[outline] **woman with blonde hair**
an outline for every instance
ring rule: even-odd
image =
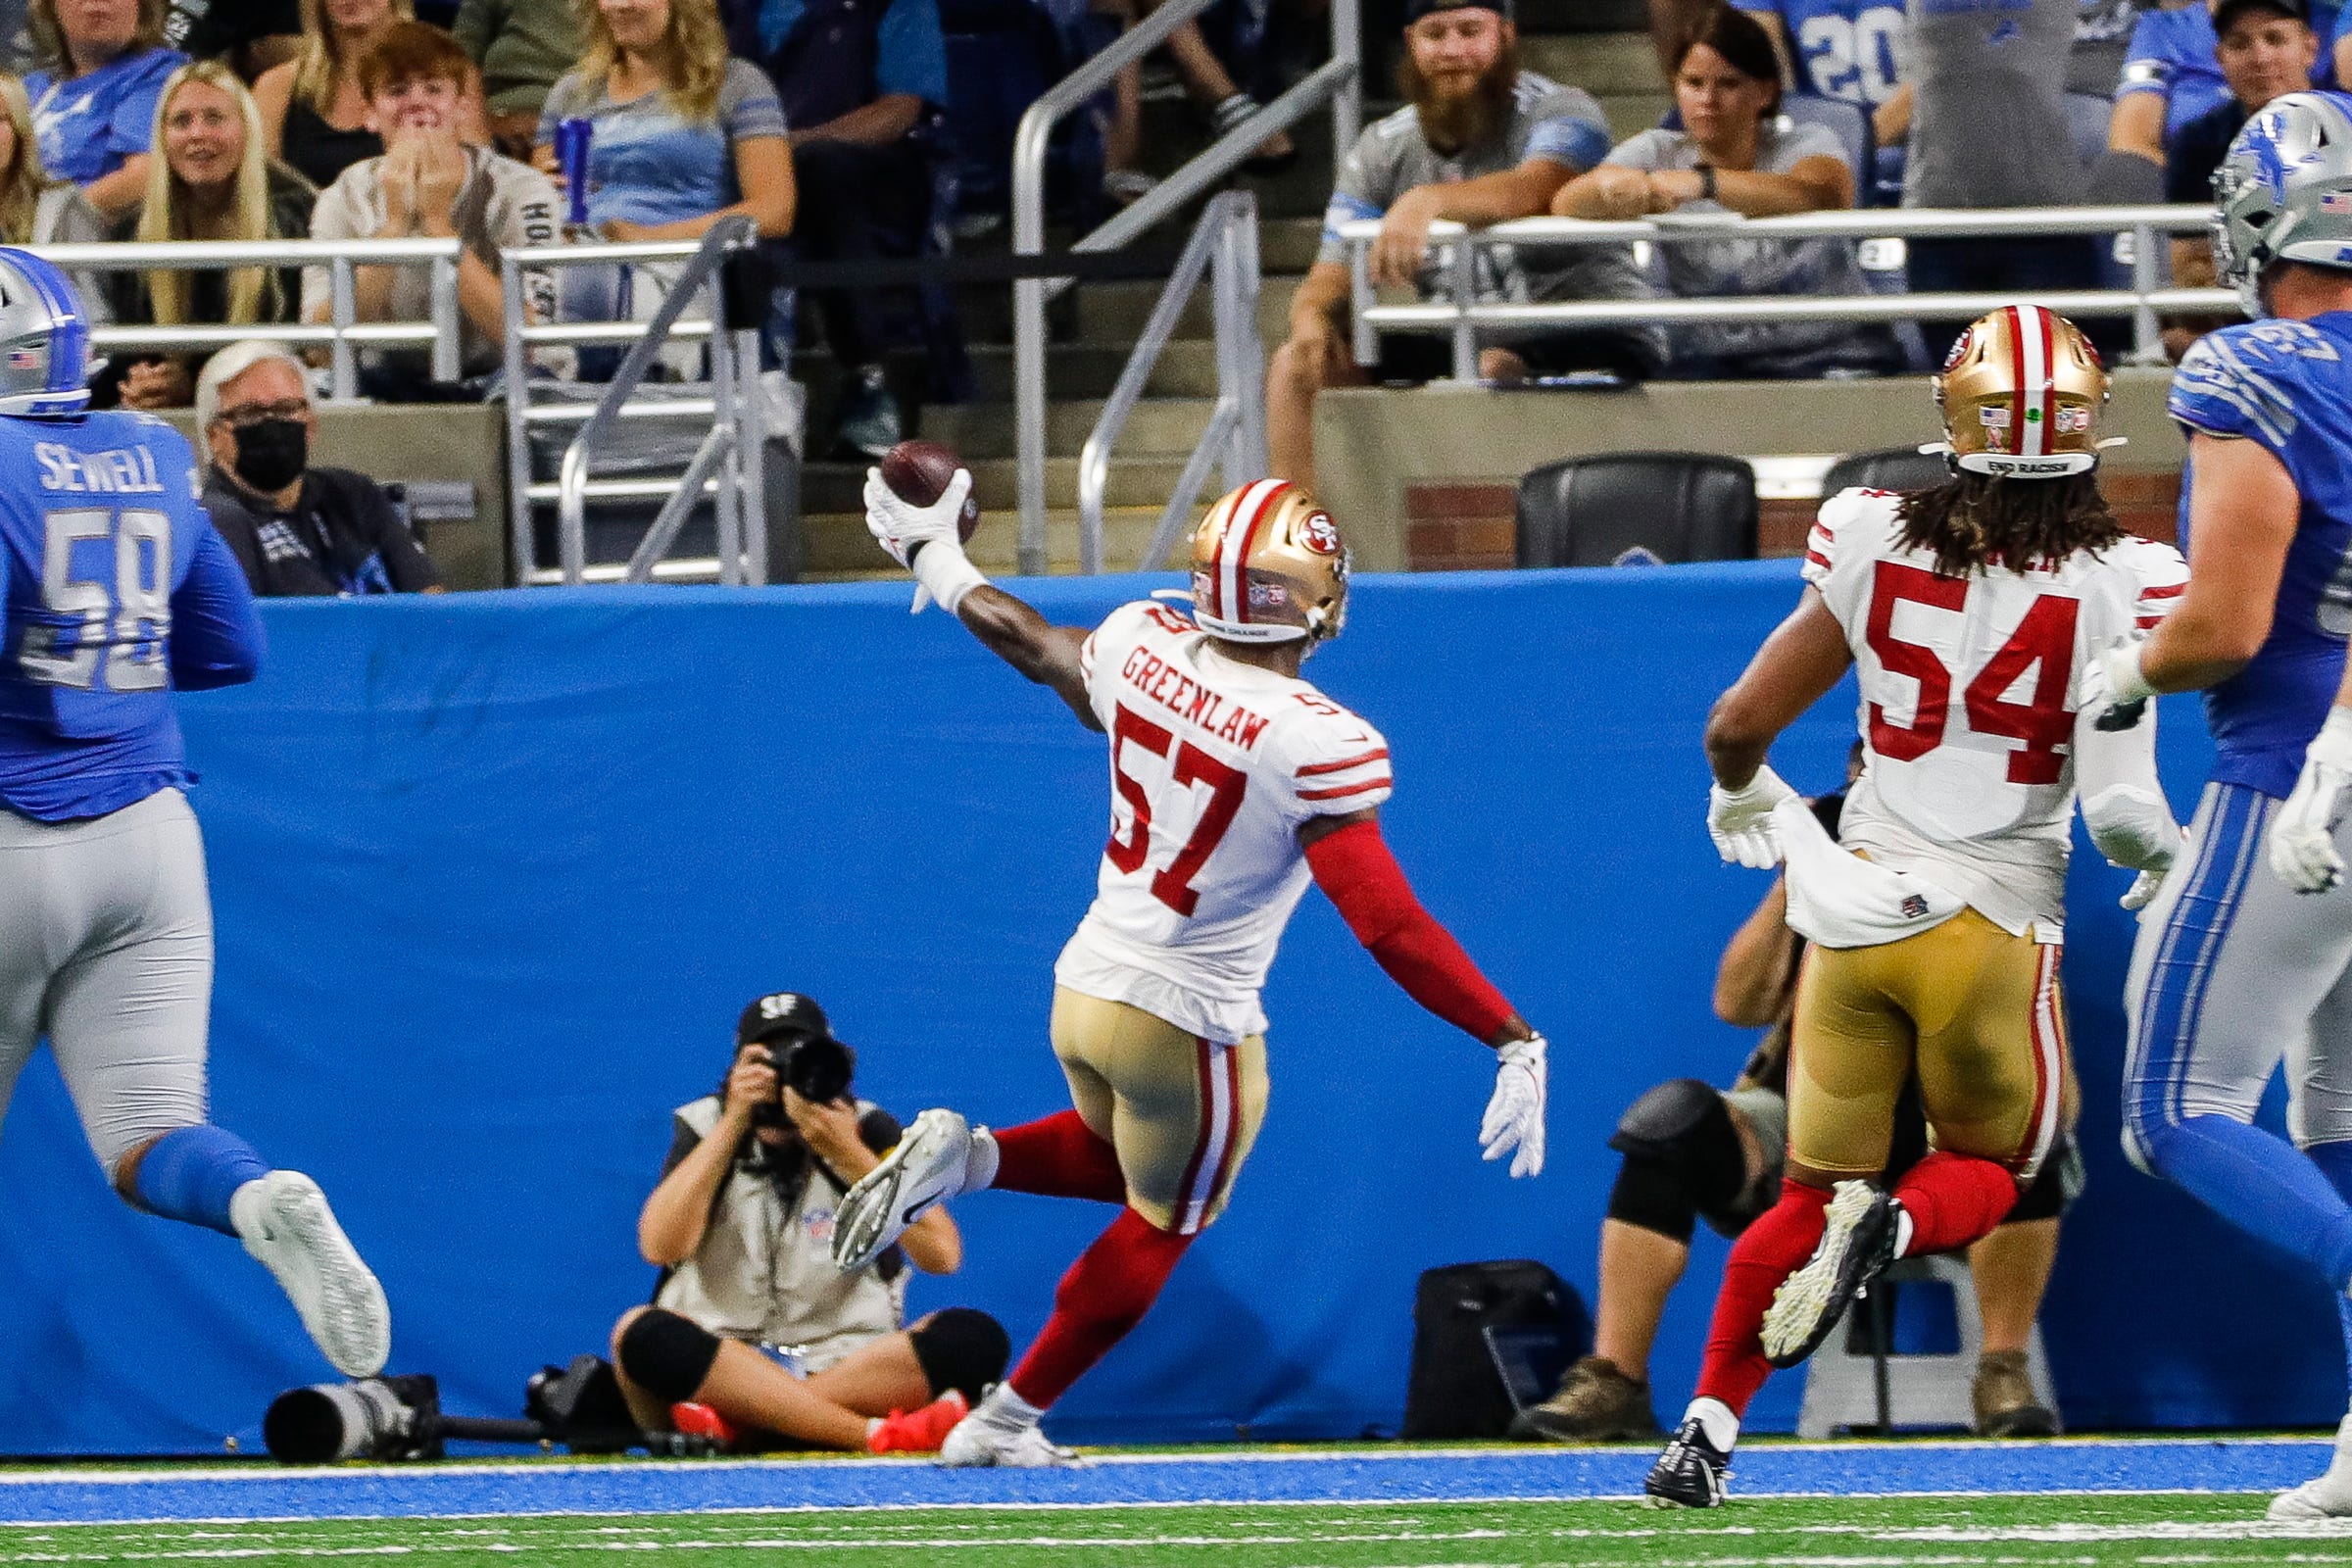
[[[358,63],[396,22],[414,20],[413,0],[301,0],[302,41],[296,58],[262,74],[252,90],[267,131],[267,150],[318,188],[326,188],[350,166],[384,153],[384,143],[368,122],[368,106],[358,80]]]
[[[715,0],[582,0],[586,50],[579,68],[558,81],[547,98],[534,150],[534,163],[554,173],[556,127],[571,119],[590,122],[588,220],[597,232],[612,240],[699,240],[720,218],[748,213],[763,237],[782,236],[793,227],[794,200],[791,155],[780,102],[764,72],[730,56]]]
[[[103,218],[114,220],[137,207],[147,179],[156,104],[166,78],[188,58],[163,45],[167,0],[74,0],[61,8],[60,0],[29,0],[25,22],[41,66],[24,78],[42,163],[51,173],[76,183]]]
[[[74,184],[52,176],[42,163],[35,134],[30,100],[21,79],[0,72],[0,242],[14,246],[102,242],[110,237],[104,220]],[[84,298],[94,298],[84,282]]]
[[[185,66],[167,82],[158,110],[153,160],[144,205],[113,237],[150,244],[192,240],[256,242],[307,237],[316,192],[305,179],[268,157],[260,114],[253,98],[226,64],[207,61]],[[299,270],[253,266],[215,270],[155,270],[119,275],[115,314],[124,323],[250,325],[296,320],[300,302]],[[121,376],[122,406],[143,409],[186,406],[203,356],[169,355],[133,358]]]

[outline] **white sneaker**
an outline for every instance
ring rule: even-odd
[[[381,1371],[389,1355],[390,1319],[384,1291],[341,1230],[320,1189],[306,1174],[277,1169],[239,1188],[231,1200],[231,1219],[249,1253],[269,1268],[292,1301],[308,1333],[338,1371],[351,1378],[372,1377]]]
[[[962,1420],[949,1433],[939,1452],[938,1463],[944,1467],[989,1467],[1033,1468],[1080,1467],[1086,1463],[1074,1450],[1052,1444],[1035,1423],[1006,1428],[976,1412]]]
[[[837,1206],[832,1250],[834,1265],[845,1274],[864,1268],[933,1204],[963,1193],[973,1135],[964,1117],[951,1110],[934,1107],[919,1114],[898,1144],[879,1164],[849,1191]]]
[[[2274,1521],[2300,1521],[2352,1516],[2352,1415],[2347,1415],[2337,1429],[2334,1453],[2328,1468],[2318,1477],[2273,1498],[2267,1516]]]

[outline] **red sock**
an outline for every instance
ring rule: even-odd
[[[1785,1180],[1779,1201],[1744,1230],[1728,1258],[1704,1352],[1695,1395],[1716,1398],[1740,1416],[1772,1372],[1759,1341],[1762,1321],[1779,1286],[1810,1257],[1824,1234],[1829,1191]]]
[[[1068,1270],[1057,1289],[1054,1308],[1039,1337],[1008,1380],[1014,1393],[1034,1407],[1047,1408],[1142,1320],[1193,1238],[1160,1231],[1133,1209],[1125,1209]]]
[[[998,1170],[992,1185],[995,1189],[1124,1203],[1125,1184],[1112,1146],[1088,1127],[1074,1108],[1039,1120],[992,1132],[999,1151]]]
[[[1899,1180],[1892,1193],[1912,1218],[1912,1234],[1904,1255],[1914,1256],[1960,1250],[1990,1233],[2010,1211],[2020,1196],[2016,1181],[2005,1167],[1988,1159],[1943,1152],[1930,1152]]]

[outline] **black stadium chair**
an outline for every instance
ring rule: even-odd
[[[1737,458],[1692,453],[1636,452],[1568,459],[1531,469],[1519,483],[1516,502],[1517,563],[1522,567],[1584,566],[1750,559],[1756,554],[1758,507],[1752,466]]]
[[[1857,487],[1899,492],[1932,488],[1943,483],[1949,472],[1946,457],[1941,454],[1923,454],[1913,447],[1900,447],[1845,456],[1827,470],[1820,493],[1825,500],[1846,489]]]

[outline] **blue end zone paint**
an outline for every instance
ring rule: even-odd
[[[1030,1505],[1370,1502],[1621,1497],[1635,1495],[1653,1455],[1646,1447],[1599,1450],[1359,1451],[1121,1457],[1070,1472],[945,1471],[923,1461],[812,1460],[362,1467],[314,1471],[0,1472],[0,1524],[583,1514],[648,1514],[725,1510]],[[2166,1440],[2011,1445],[1954,1442],[1760,1446],[1739,1455],[1734,1494],[1829,1495],[2182,1491],[2269,1492],[2296,1485],[2327,1466],[2331,1446],[2312,1441]]]

